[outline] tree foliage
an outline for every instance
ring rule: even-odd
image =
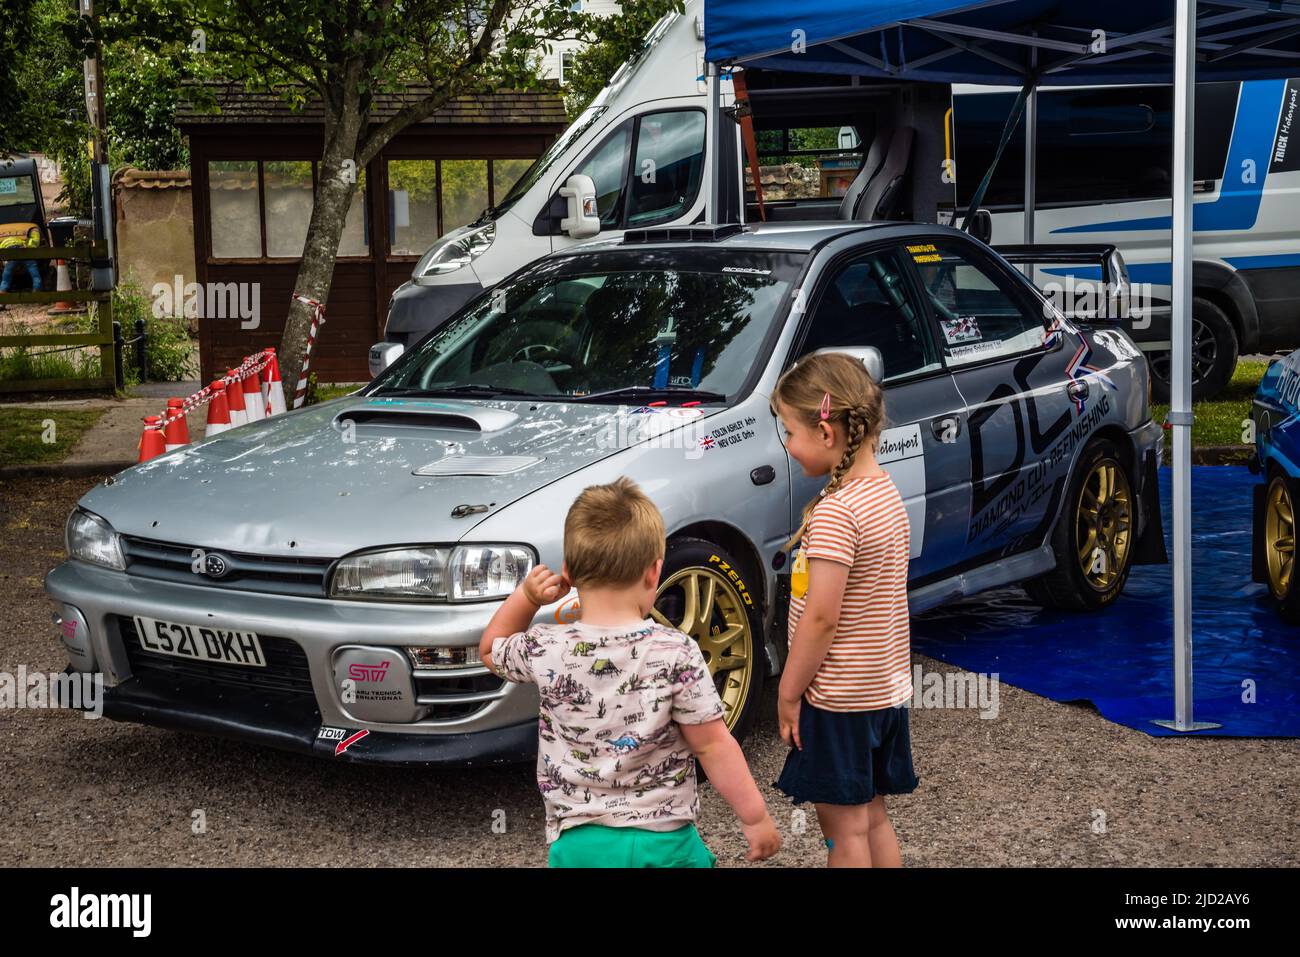
[[[618,67],[641,49],[645,37],[653,25],[668,12],[681,12],[684,8],[683,0],[625,0],[620,6],[620,16],[592,19],[589,26],[591,42],[584,50],[575,53],[572,68],[566,72],[566,109],[571,119],[577,117],[604,87]]]

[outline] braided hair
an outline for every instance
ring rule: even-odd
[[[847,442],[844,454],[832,470],[828,481],[817,497],[805,504],[799,527],[784,546],[787,551],[803,537],[813,510],[824,497],[837,491],[854,463],[859,450],[865,446],[874,448],[884,424],[884,400],[882,388],[871,378],[861,360],[844,353],[819,353],[803,357],[779,379],[770,404],[775,414],[777,401],[807,425],[815,427],[820,421],[828,421],[834,429],[838,423],[844,428]]]

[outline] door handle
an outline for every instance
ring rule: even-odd
[[[935,439],[942,442],[953,442],[961,433],[961,418],[959,414],[953,413],[934,418],[930,421],[932,432]]]
[[[1078,400],[1086,399],[1089,394],[1089,387],[1087,381],[1073,380],[1067,384],[1066,388],[1067,394],[1071,399]]]

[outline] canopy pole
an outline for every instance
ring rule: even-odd
[[[1196,0],[1176,0],[1175,27],[1173,164],[1172,189],[1172,274],[1171,409],[1167,419],[1172,428],[1173,510],[1173,628],[1175,720],[1158,720],[1153,723],[1179,731],[1201,730],[1219,725],[1193,721],[1191,582],[1191,448],[1192,432],[1191,367],[1193,212],[1192,182],[1194,139]]]
[[[1037,193],[1037,178],[1039,174],[1039,87],[1034,86],[1024,103],[1024,244],[1034,247],[1034,197]],[[1030,67],[1036,75],[1039,66],[1039,47],[1030,50]],[[1026,264],[1027,277],[1034,278],[1034,266]]]
[[[721,129],[721,103],[720,70],[717,64],[707,61],[704,65],[707,90],[708,116],[706,125],[709,138],[716,150],[722,142]],[[717,159],[713,164],[708,180],[707,206],[705,222],[720,224],[721,178],[722,163],[728,158],[716,153]]]

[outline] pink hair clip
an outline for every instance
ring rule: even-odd
[[[829,419],[830,415],[830,401],[831,403],[829,392],[825,392],[821,403],[820,412],[820,417],[823,421]]]

